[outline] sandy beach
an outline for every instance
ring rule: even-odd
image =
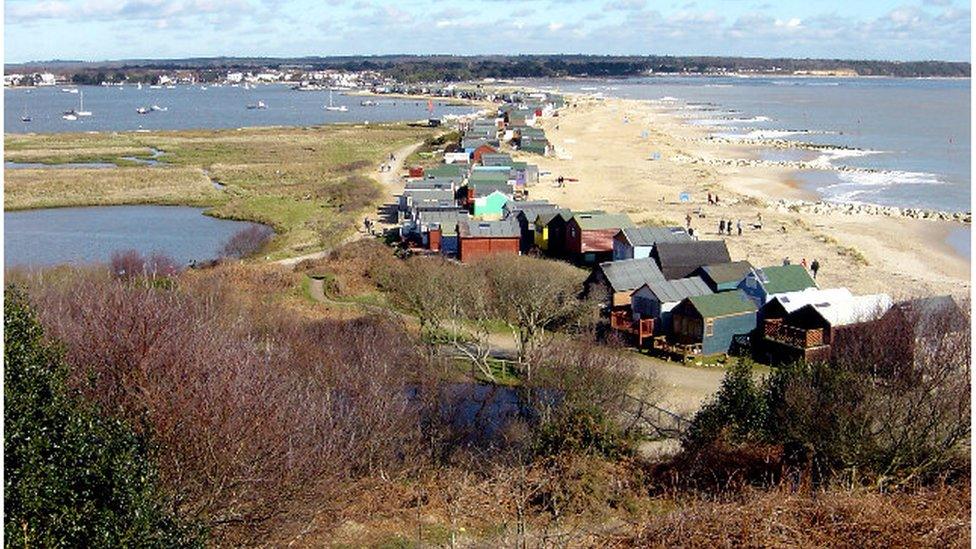
[[[886,292],[896,298],[948,293],[962,297],[970,292],[970,260],[958,255],[945,240],[951,230],[970,225],[952,221],[832,211],[817,213],[777,202],[781,200],[817,201],[819,197],[794,183],[791,168],[764,163],[753,165],[726,161],[755,158],[755,146],[705,140],[707,128],[691,125],[658,104],[634,100],[573,97],[557,117],[547,118],[541,123],[556,152],[548,158],[525,154],[521,159],[537,163],[545,174],[530,192],[530,199],[545,199],[576,210],[598,209],[626,213],[637,223],[685,225],[686,215],[700,208],[704,217],[693,215],[691,226],[700,239],[717,239],[720,219],[742,220],[743,235],[725,236],[733,259],[745,259],[757,266],[778,265],[787,257],[794,263],[818,259],[821,265],[818,282],[821,287],[845,286],[858,293]],[[708,205],[708,192],[719,195],[719,206]],[[554,182],[559,175],[573,179],[560,188]],[[752,228],[761,214],[763,229]],[[689,193],[690,201],[680,202],[681,193]]]

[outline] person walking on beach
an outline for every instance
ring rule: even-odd
[[[801,264],[806,270],[807,266],[807,262],[805,258],[802,258],[801,260]]]
[[[737,230],[738,236],[741,236],[742,234],[742,223],[741,219],[738,219],[737,222]]]
[[[811,264],[810,268],[812,272],[814,280],[815,279],[817,278],[817,274],[819,270],[820,266],[818,260],[814,259]]]
[[[725,221],[723,218],[719,223],[719,235],[723,234],[725,231]]]
[[[726,234],[731,237],[732,231],[732,221],[733,220],[729,219],[726,224]]]
[[[762,229],[763,223],[762,215],[760,211],[757,214],[757,224],[759,229]]]
[[[714,196],[714,204],[717,205],[719,204],[719,197],[716,193]]]
[[[686,216],[686,224],[687,228],[691,229],[691,222],[692,218],[690,213],[687,213]]]
[[[712,194],[709,192],[707,194],[707,200],[709,205],[711,205],[714,203],[713,200]]]

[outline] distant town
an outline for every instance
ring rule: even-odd
[[[452,82],[491,78],[619,77],[663,75],[754,75],[851,77],[860,76],[923,77],[970,77],[971,63],[943,61],[877,61],[871,60],[773,59],[724,57],[534,55],[530,56],[381,56],[282,58],[224,58],[153,60],[126,60],[97,62],[75,61],[44,61],[5,65],[5,86],[35,86],[64,84],[105,85],[133,84],[279,82],[353,86],[393,80],[400,82]]]

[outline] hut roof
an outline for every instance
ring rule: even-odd
[[[687,299],[703,318],[710,318],[754,312],[757,310],[755,303],[751,300],[740,290],[716,293],[688,297]]]
[[[678,302],[685,298],[694,296],[711,294],[712,290],[708,286],[700,277],[689,277],[670,281],[666,280],[650,282],[644,284],[655,297],[662,302]]]
[[[800,309],[811,308],[833,327],[841,326],[874,320],[886,313],[893,304],[891,298],[886,294],[871,294],[873,295],[854,296],[848,299],[839,299],[835,301],[809,304]]]
[[[703,274],[703,278],[707,277],[713,284],[717,285],[729,283],[737,283],[744,279],[753,269],[752,265],[747,261],[737,261],[735,262],[721,263],[702,266],[700,269]]]
[[[770,301],[777,300],[787,313],[789,313],[806,305],[817,303],[828,303],[834,301],[843,301],[852,299],[854,297],[849,290],[845,288],[822,289],[812,288],[808,288],[803,290],[798,291],[775,294]]]
[[[726,245],[724,241],[710,241],[664,242],[655,244],[655,254],[658,260],[660,268],[667,278],[683,278],[701,266],[715,264],[732,262]]]
[[[624,228],[621,232],[624,239],[633,246],[652,246],[656,243],[661,242],[676,242],[691,241],[692,239],[684,227],[631,227]]]
[[[754,270],[757,278],[762,284],[768,294],[791,292],[802,290],[807,288],[816,287],[816,283],[803,265],[782,265],[780,266],[772,266]]]
[[[502,238],[516,237],[517,238],[521,236],[520,228],[514,218],[498,221],[482,221],[470,220],[465,218],[458,221],[458,233],[460,237]]]
[[[651,258],[641,258],[600,263],[599,267],[614,291],[625,291],[637,289],[647,283],[664,281],[664,276]]]
[[[578,212],[573,217],[577,222],[582,230],[592,230],[619,229],[633,227],[634,225],[631,219],[625,214],[613,214],[589,212]]]

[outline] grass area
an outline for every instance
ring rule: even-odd
[[[15,135],[5,137],[5,161],[52,163],[107,162],[120,166],[116,168],[17,169],[7,171],[4,195],[7,210],[70,206],[141,204],[188,205],[210,207],[208,213],[216,217],[256,221],[271,225],[277,233],[267,254],[278,259],[340,243],[364,211],[382,199],[383,193],[373,174],[389,152],[431,137],[433,129],[409,127],[403,123],[372,125],[338,125],[298,128],[250,128],[234,130],[199,130],[140,133]],[[164,151],[157,166],[134,165],[123,157],[150,158],[153,149]],[[211,178],[226,186],[216,190]]]

